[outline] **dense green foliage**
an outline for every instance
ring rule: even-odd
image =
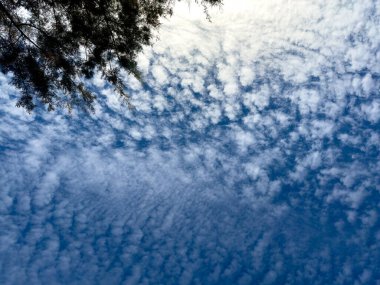
[[[7,73],[11,71],[13,84],[20,90],[21,96],[17,104],[31,112],[38,101],[47,105],[50,111],[58,107],[67,107],[70,111],[73,106],[79,106],[92,111],[95,95],[87,90],[83,84],[83,80],[92,78],[95,72],[100,72],[105,79],[115,87],[116,92],[125,97],[124,88],[120,73],[123,69],[139,78],[136,59],[143,46],[151,44],[152,38],[152,31],[160,25],[160,18],[172,15],[173,0],[0,0],[0,67],[2,72]],[[201,0],[200,5],[219,5],[221,0]]]

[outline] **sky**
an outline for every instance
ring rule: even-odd
[[[138,60],[144,84],[125,74],[132,109],[127,107],[99,75],[86,84],[98,95],[95,114],[35,111],[32,115],[15,106],[18,96],[7,75],[0,75],[0,284],[334,284],[380,284],[380,95],[380,2],[373,0],[225,0],[223,7],[209,10],[211,22],[207,21],[200,7],[183,2],[177,5],[173,17],[164,21],[153,46],[145,48]]]

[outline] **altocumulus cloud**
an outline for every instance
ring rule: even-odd
[[[97,91],[100,100],[92,116],[37,113],[29,115],[14,106],[17,93],[8,83],[7,75],[1,75],[0,134],[0,284],[376,284],[380,282],[379,164],[380,96],[380,2],[371,0],[353,1],[240,0],[226,2],[221,10],[211,10],[212,23],[207,22],[203,14],[186,5],[179,5],[173,18],[165,22],[160,32],[161,41],[144,51],[139,62],[144,76],[144,86],[126,75],[133,109],[125,107],[99,76],[89,83]]]

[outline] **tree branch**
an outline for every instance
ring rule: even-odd
[[[12,24],[21,34],[24,38],[25,38],[36,47],[41,50],[42,50],[33,40],[28,37],[20,27],[18,23],[14,20],[13,16],[12,16],[4,5],[0,2],[0,11],[1,11],[5,14]]]

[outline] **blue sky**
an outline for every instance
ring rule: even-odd
[[[10,86],[6,75],[0,75],[0,190],[0,284],[380,284],[380,242],[380,164],[379,160],[380,126],[380,5],[378,1],[226,0],[222,9],[210,10],[212,23],[207,22],[199,7],[183,3],[177,6],[173,17],[164,21],[155,44],[145,49],[139,59],[144,85],[125,74],[132,109],[128,108],[99,76],[87,84],[99,94],[95,114],[87,115],[76,111],[71,115],[41,111],[30,114],[16,107],[17,90]]]

